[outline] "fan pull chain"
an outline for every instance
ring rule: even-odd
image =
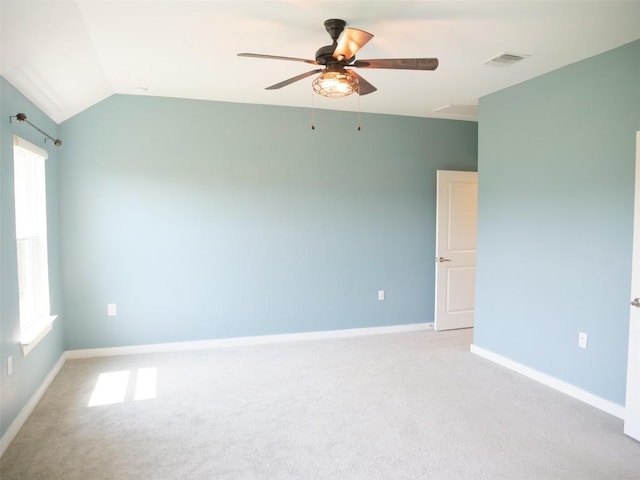
[[[311,96],[311,129],[314,130],[315,130],[315,115],[314,98],[314,94],[312,91]]]
[[[360,94],[360,86],[358,83],[358,93],[357,91],[358,97],[358,102],[357,121],[357,131],[361,131],[360,116],[360,112],[361,108],[360,99],[361,95]]]

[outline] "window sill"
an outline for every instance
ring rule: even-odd
[[[20,341],[23,356],[25,356],[35,348],[45,337],[52,329],[52,325],[58,315],[42,317],[39,320],[27,329],[21,332]]]

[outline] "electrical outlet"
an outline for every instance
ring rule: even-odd
[[[385,291],[383,290],[378,290],[378,299],[379,301],[383,301],[385,298]]]
[[[108,304],[107,307],[107,315],[110,316],[116,316],[117,313],[116,304]]]
[[[12,375],[13,369],[13,363],[12,356],[8,356],[7,359],[7,375],[10,376]]]
[[[588,337],[587,333],[581,332],[579,332],[578,339],[578,344],[579,348],[586,349],[587,347]]]

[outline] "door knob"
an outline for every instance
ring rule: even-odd
[[[444,262],[449,262],[452,260],[439,256],[436,261],[441,263]],[[639,305],[638,305],[640,308],[640,302]],[[640,301],[640,299],[638,300]]]
[[[635,307],[636,307],[640,308],[640,298],[635,298],[630,304]]]

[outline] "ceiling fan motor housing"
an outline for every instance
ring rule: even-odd
[[[336,63],[337,61],[333,56],[336,47],[336,43],[332,45],[329,45],[321,47],[316,51],[315,58],[318,63],[322,65],[328,65],[326,64]]]

